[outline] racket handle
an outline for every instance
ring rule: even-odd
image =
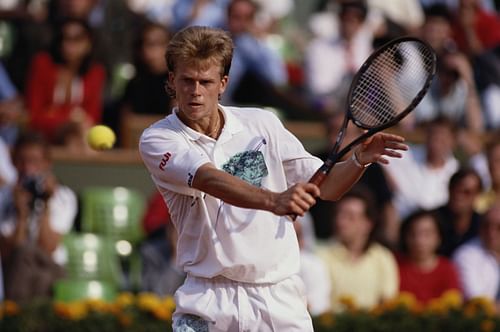
[[[310,179],[308,182],[314,184],[319,187],[326,177],[329,171],[322,168],[319,168]],[[296,213],[289,216],[289,217],[291,221],[295,221],[297,217]]]

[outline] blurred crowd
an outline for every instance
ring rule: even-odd
[[[86,130],[96,124],[106,124],[119,133],[128,115],[167,115],[176,99],[166,88],[167,70],[163,57],[171,35],[189,25],[209,25],[229,30],[234,40],[235,51],[227,89],[220,103],[244,106],[257,105],[275,109],[283,119],[324,121],[326,129],[325,145],[332,146],[342,122],[347,91],[354,74],[371,52],[393,38],[412,35],[432,45],[438,56],[437,74],[429,91],[418,107],[395,129],[415,139],[402,159],[392,160],[389,166],[370,165],[357,185],[337,203],[319,201],[307,216],[295,223],[302,254],[302,273],[312,314],[342,310],[342,299],[348,297],[367,309],[403,291],[412,293],[424,304],[452,289],[467,297],[484,296],[500,304],[500,34],[499,1],[487,0],[294,0],[12,0],[0,2],[0,247],[4,287],[0,296],[20,300],[49,295],[53,282],[64,275],[65,258],[60,249],[63,236],[75,228],[78,217],[78,193],[58,182],[52,168],[50,146],[62,146],[76,153],[90,153],[85,138]],[[165,295],[173,293],[184,277],[175,267],[175,233],[169,221],[168,209],[158,194],[152,195],[143,222],[146,238],[141,248],[143,271],[141,289]],[[345,142],[358,135],[361,129],[351,126],[347,132]],[[328,151],[310,151],[323,159]]]

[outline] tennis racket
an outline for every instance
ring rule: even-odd
[[[335,164],[354,147],[376,133],[396,124],[412,111],[420,102],[428,90],[430,86],[436,71],[436,54],[430,46],[417,38],[409,37],[401,37],[388,42],[373,52],[356,73],[353,79],[348,93],[346,111],[341,129],[338,134],[333,148],[324,163],[308,181],[319,186],[324,180]],[[350,119],[358,127],[366,131],[339,151]]]

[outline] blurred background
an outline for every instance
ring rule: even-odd
[[[234,40],[235,50],[228,88],[222,98],[221,104],[262,107],[276,113],[312,154],[324,158],[342,123],[347,93],[353,75],[372,51],[395,37],[415,36],[431,44],[438,56],[438,71],[430,91],[414,112],[391,131],[405,135],[412,149],[389,166],[371,165],[353,191],[337,203],[319,202],[298,225],[297,232],[304,253],[303,274],[313,315],[344,310],[350,302],[367,310],[405,291],[424,304],[453,289],[463,300],[482,296],[497,304],[500,292],[500,112],[500,25],[498,0],[272,0],[1,0],[0,5],[0,249],[2,264],[0,298],[27,304],[40,297],[69,302],[87,298],[113,300],[121,292],[151,292],[160,296],[171,296],[185,276],[175,267],[175,234],[168,213],[136,151],[138,140],[145,127],[169,114],[176,101],[164,91],[167,71],[163,56],[169,40],[174,33],[189,25],[206,25],[228,30]],[[107,125],[116,133],[117,142],[111,151],[93,151],[86,142],[87,130],[97,124]],[[345,141],[359,134],[359,129],[350,126]]]

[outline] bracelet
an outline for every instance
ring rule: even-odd
[[[354,151],[353,152],[351,158],[354,163],[358,168],[362,168],[362,169],[366,168],[372,164],[373,163],[368,163],[363,165],[363,164],[360,163]]]

